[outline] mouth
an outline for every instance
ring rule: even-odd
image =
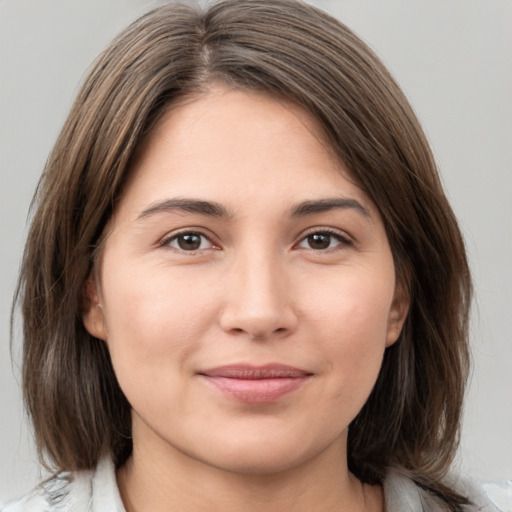
[[[311,378],[313,374],[304,370],[280,364],[271,364],[263,366],[257,366],[242,364],[236,364],[209,369],[198,373],[205,381],[226,396],[237,401],[254,404],[272,403],[299,389]]]

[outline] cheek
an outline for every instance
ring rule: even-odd
[[[380,272],[370,267],[342,269],[337,273],[332,273],[324,279],[311,279],[308,283],[308,289],[306,306],[309,311],[308,315],[314,319],[318,319],[317,326],[320,330],[329,329],[338,330],[342,337],[350,339],[359,338],[361,343],[372,340],[378,341],[385,341],[389,316],[394,293],[394,271],[392,265],[388,265],[389,270]]]
[[[394,279],[389,277],[383,279],[381,274],[375,274],[369,271],[344,275],[330,284],[328,289],[324,283],[320,283],[316,293],[311,293],[310,309],[313,320],[312,330],[324,356],[324,364],[332,376],[332,385],[345,390],[352,390],[356,394],[368,395],[380,370],[383,355],[386,345],[389,314],[393,297]]]
[[[120,265],[116,267],[105,268],[103,286],[107,329],[107,341],[115,369],[121,380],[122,374],[149,373],[148,377],[155,378],[159,367],[168,368],[170,364],[181,371],[186,371],[185,365],[191,353],[197,350],[205,332],[209,329],[215,316],[214,306],[208,286],[199,286],[197,281],[191,282],[183,272],[173,272],[160,268],[145,267],[142,271],[136,268],[123,269]],[[170,378],[171,372],[161,372]]]

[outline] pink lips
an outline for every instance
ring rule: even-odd
[[[243,402],[255,404],[271,403],[296,390],[300,387],[311,377],[311,373],[295,368],[283,365],[273,364],[265,366],[232,365],[215,368],[200,372],[200,375],[219,390],[230,397]]]

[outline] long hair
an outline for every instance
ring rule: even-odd
[[[65,470],[92,469],[103,454],[111,452],[117,465],[123,464],[132,451],[130,406],[117,383],[105,343],[89,335],[82,324],[84,285],[93,267],[94,251],[120,197],[138,148],[164,112],[186,95],[203,93],[210,82],[219,81],[235,89],[268,93],[294,101],[313,115],[320,123],[333,150],[380,210],[394,258],[398,279],[410,295],[410,309],[400,340],[386,350],[380,374],[368,401],[349,427],[348,452],[350,470],[365,483],[381,483],[389,467],[400,471],[445,500],[456,511],[464,498],[442,483],[458,444],[461,409],[468,368],[467,326],[472,287],[463,242],[455,217],[443,192],[429,145],[415,116],[401,90],[373,52],[344,25],[318,9],[295,0],[225,0],[204,9],[173,3],[147,13],[122,32],[97,59],[85,80],[46,165],[34,199],[33,215],[14,304],[21,303],[23,322],[23,382],[26,405],[33,423],[40,457]]]

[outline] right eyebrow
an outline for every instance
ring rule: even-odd
[[[150,205],[138,215],[137,220],[144,219],[160,213],[176,211],[199,214],[219,218],[228,218],[233,216],[219,203],[202,200],[177,198],[171,198]]]

